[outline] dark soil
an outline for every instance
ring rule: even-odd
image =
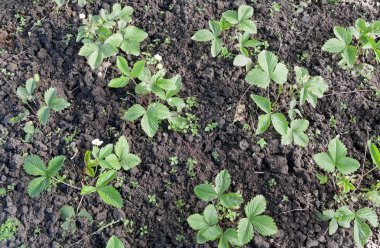
[[[21,221],[15,240],[0,244],[1,247],[19,247],[22,243],[29,247],[67,247],[83,238],[75,247],[104,247],[111,234],[120,237],[128,247],[211,247],[196,245],[194,231],[189,228],[186,219],[189,215],[202,210],[205,205],[194,196],[193,187],[201,182],[212,180],[221,169],[228,169],[233,179],[233,190],[242,192],[246,200],[262,193],[268,201],[268,214],[274,217],[280,229],[274,237],[266,238],[257,235],[248,247],[354,247],[351,230],[340,229],[336,235],[330,236],[326,233],[327,224],[317,221],[316,213],[330,207],[338,207],[333,198],[336,191],[331,183],[322,187],[314,176],[318,171],[312,159],[312,155],[325,149],[330,139],[339,134],[353,157],[363,162],[368,137],[380,134],[380,104],[371,90],[344,94],[333,93],[380,87],[379,68],[374,73],[374,78],[368,83],[339,68],[336,59],[320,50],[323,43],[333,35],[332,29],[334,25],[350,26],[359,16],[369,20],[380,19],[380,9],[362,4],[312,4],[299,14],[294,10],[299,1],[281,0],[282,11],[269,17],[271,1],[265,0],[253,5],[259,32],[257,37],[270,43],[270,50],[278,52],[279,58],[291,68],[296,65],[305,66],[311,74],[323,76],[330,85],[328,95],[320,100],[316,109],[308,106],[303,108],[304,117],[310,120],[309,134],[320,129],[321,135],[312,137],[307,149],[280,145],[279,137],[272,131],[265,135],[268,145],[262,150],[256,143],[259,138],[253,134],[257,115],[248,93],[242,100],[249,112],[247,118],[252,130],[244,130],[242,124],[233,122],[236,105],[247,88],[244,71],[236,69],[229,60],[211,58],[208,45],[194,42],[190,39],[196,30],[204,28],[210,19],[218,19],[225,10],[238,8],[244,1],[167,0],[121,1],[135,9],[136,25],[149,33],[149,39],[144,44],[143,51],[153,39],[171,37],[171,44],[161,43],[153,49],[152,54],[159,53],[169,73],[182,75],[184,84],[182,97],[196,96],[200,105],[193,111],[199,118],[200,136],[196,137],[170,132],[164,124],[154,139],[148,139],[138,124],[126,123],[121,120],[122,111],[134,104],[134,100],[123,90],[109,89],[107,84],[114,74],[112,67],[103,76],[91,70],[83,57],[77,55],[80,47],[75,41],[77,29],[80,24],[79,13],[96,14],[102,8],[109,9],[115,0],[98,0],[82,9],[71,3],[57,13],[52,1],[0,0],[0,66],[15,75],[0,74],[0,186],[13,185],[15,189],[0,200],[0,224],[13,215]],[[64,155],[70,159],[65,163],[64,174],[79,186],[82,176],[83,152],[91,147],[91,141],[96,138],[112,144],[121,135],[125,135],[131,143],[132,150],[142,158],[142,164],[125,175],[124,185],[120,189],[126,205],[120,210],[107,206],[95,195],[84,198],[83,207],[94,215],[94,225],[78,222],[78,232],[66,235],[60,227],[59,210],[65,204],[77,207],[80,197],[79,193],[62,184],[32,200],[27,194],[26,187],[31,178],[22,170],[24,153],[37,154],[47,161],[55,155]],[[42,97],[44,91],[52,86],[56,87],[60,95],[65,97],[72,103],[70,109],[55,114],[30,144],[24,143],[23,122],[11,125],[8,120],[25,110],[15,93],[17,88],[35,73],[39,73],[42,79],[37,90],[37,96]],[[119,223],[88,238],[84,237],[99,228],[99,222],[106,223],[125,217],[135,222],[134,231],[130,234],[125,232],[123,225]],[[188,175],[185,161],[189,156],[197,160],[194,179]],[[17,24],[15,16],[18,12],[27,19],[23,32],[16,33]],[[172,167],[169,162],[170,156],[179,156],[180,164],[176,173],[171,173]],[[218,122],[218,128],[210,134],[202,131],[210,121]],[[376,230],[368,247],[380,247],[379,231]],[[79,150],[76,155],[70,144],[66,144],[64,138],[76,131],[72,145]],[[329,127],[329,120],[333,114],[338,122],[335,128]],[[148,202],[148,195],[156,194],[157,205]],[[303,52],[308,52],[311,56],[303,62],[299,59]],[[140,236],[140,227],[148,226],[148,234]],[[68,33],[75,36],[67,44],[63,41]],[[181,209],[176,206],[176,201],[182,200],[186,203]],[[270,187],[268,182],[275,178],[277,186]],[[136,189],[131,186],[131,180],[140,183]],[[42,26],[33,26],[38,19],[42,19]],[[184,235],[183,241],[176,241],[176,235]],[[211,155],[216,151],[219,156],[217,160]],[[356,117],[356,123],[350,122],[351,116]],[[150,5],[149,11],[144,10],[144,5]],[[341,103],[347,104],[347,109],[342,109]],[[37,124],[36,117],[29,118]],[[285,195],[290,201],[282,201]],[[290,75],[289,80],[293,81],[294,75]],[[374,178],[380,177],[378,172]]]

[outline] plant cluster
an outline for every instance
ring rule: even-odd
[[[101,8],[99,15],[91,15],[86,19],[84,21],[84,25],[80,27],[78,33],[76,41],[82,41],[83,45],[78,54],[87,58],[88,63],[93,70],[99,67],[105,59],[116,55],[119,53],[119,49],[128,54],[136,56],[140,54],[140,43],[145,40],[148,36],[146,32],[130,24],[132,21],[133,8],[129,6],[123,7],[117,3],[112,6],[112,12]]]
[[[20,224],[19,220],[15,218],[8,218],[5,222],[0,225],[0,241],[6,240],[14,238],[15,234],[17,231],[17,229]]]
[[[204,244],[210,241],[218,240],[218,247],[242,246],[250,242],[256,232],[264,236],[269,236],[274,235],[277,231],[277,227],[272,217],[263,214],[266,209],[266,201],[263,195],[259,195],[250,200],[246,205],[244,209],[245,217],[240,219],[237,224],[237,228],[232,227],[235,223],[231,223],[227,224],[219,222],[225,219],[232,220],[236,219],[236,212],[244,201],[241,194],[228,192],[231,182],[231,177],[227,170],[223,170],[215,177],[215,184],[207,183],[201,184],[195,187],[194,191],[198,198],[207,202],[212,202],[205,209],[202,214],[194,214],[188,217],[187,221],[192,228],[197,231],[197,243]],[[232,226],[224,230],[221,226]]]
[[[267,90],[267,97],[254,94],[250,95],[255,104],[265,113],[258,116],[258,125],[256,131],[257,135],[264,133],[272,124],[277,133],[281,135],[281,140],[283,145],[295,144],[304,147],[308,145],[309,139],[308,135],[305,133],[309,125],[309,121],[302,118],[300,110],[296,108],[297,103],[301,106],[307,102],[315,107],[318,99],[328,90],[328,86],[324,79],[320,76],[310,76],[307,69],[296,66],[294,69],[296,75],[295,79],[296,83],[288,85],[289,91],[284,94],[284,85],[288,77],[289,71],[286,65],[278,61],[278,57],[274,53],[264,50],[259,53],[257,57],[257,65],[254,64],[255,54],[248,48],[256,48],[263,43],[249,37],[257,32],[256,27],[253,21],[249,20],[253,14],[253,7],[243,5],[239,7],[238,11],[231,10],[224,12],[223,16],[220,22],[210,21],[210,27],[211,31],[204,29],[197,31],[192,38],[197,41],[212,41],[212,54],[215,58],[219,53],[219,49],[215,50],[216,47],[222,47],[220,38],[218,38],[222,30],[226,30],[235,24],[237,27],[236,36],[240,42],[237,46],[240,53],[234,58],[234,66],[246,66],[248,72],[245,79],[251,86],[255,86]],[[290,97],[288,115],[290,123],[285,115],[279,111],[285,107],[278,104],[281,94]],[[271,102],[269,91],[272,83],[276,83],[271,87],[277,87],[277,94],[275,102]],[[238,33],[239,30],[245,33]]]
[[[377,40],[380,36],[380,21],[376,21],[369,23],[360,18],[356,20],[355,25],[348,28],[337,26],[334,27],[334,33],[336,37],[330,39],[323,45],[322,50],[330,53],[337,54],[341,59],[338,64],[345,69],[356,69],[357,72],[364,77],[368,77],[367,75],[372,73],[373,69],[373,66],[367,63],[363,62],[367,59],[372,59],[373,54],[378,64],[380,61],[380,41]]]
[[[86,210],[82,208],[77,214],[73,207],[68,205],[64,205],[64,206],[60,208],[60,218],[62,222],[61,227],[65,232],[73,234],[77,231],[78,227],[76,223],[77,219],[80,218],[86,219],[90,226],[93,222],[93,218],[91,214]]]

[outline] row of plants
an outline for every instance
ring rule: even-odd
[[[288,82],[290,66],[280,61],[276,54],[268,50],[269,46],[268,42],[251,38],[257,33],[257,27],[253,19],[253,7],[242,4],[238,10],[229,10],[224,13],[219,21],[209,21],[209,29],[198,30],[193,36],[193,40],[211,43],[211,53],[212,57],[233,58],[233,65],[244,68],[247,72],[245,80],[249,85],[249,89],[256,87],[257,94],[250,94],[251,99],[263,114],[257,115],[256,135],[260,135],[273,128],[281,137],[281,144],[307,147],[310,139],[308,135],[309,122],[302,114],[302,106],[307,103],[315,108],[318,101],[328,91],[328,83],[320,76],[311,76],[306,68],[294,66],[293,71],[295,75],[294,81]],[[177,132],[191,132],[196,135],[190,123],[194,118],[183,111],[192,104],[179,96],[182,84],[181,75],[168,76],[161,63],[162,57],[158,55],[152,57],[149,53],[141,51],[141,43],[148,38],[148,33],[133,25],[133,8],[114,3],[111,11],[103,9],[96,15],[90,15],[84,19],[77,36],[77,42],[83,42],[78,55],[85,57],[89,66],[94,70],[98,69],[105,61],[116,62],[116,72],[118,76],[109,81],[108,87],[118,89],[133,86],[136,103],[126,110],[121,118],[129,122],[140,121],[141,128],[148,137],[153,138],[158,131],[162,122],[166,121],[169,128]],[[214,184],[206,183],[196,186],[194,192],[199,199],[209,203],[202,213],[189,216],[187,220],[191,228],[197,231],[196,240],[200,244],[218,240],[218,247],[243,246],[251,241],[255,233],[265,236],[274,235],[277,231],[277,226],[273,218],[264,214],[268,205],[263,195],[259,195],[251,199],[244,207],[244,218],[235,221],[244,201],[242,194],[228,192],[231,182],[231,177],[227,170],[223,170],[216,176]],[[37,155],[25,156],[24,171],[35,178],[28,184],[28,194],[32,197],[38,197],[42,192],[51,188],[59,182],[77,191],[83,197],[96,193],[104,203],[117,208],[123,208],[123,199],[113,183],[118,176],[140,164],[141,160],[137,155],[130,152],[130,147],[126,138],[122,135],[116,143],[103,145],[102,141],[94,140],[92,149],[84,152],[83,179],[78,187],[76,182],[70,182],[60,174],[66,160],[65,156],[56,156],[46,163]],[[370,226],[378,227],[377,213],[371,208],[366,207],[355,211],[351,210],[353,203],[347,196],[350,191],[358,192],[360,182],[355,188],[352,175],[360,168],[360,162],[347,156],[347,149],[337,137],[330,142],[327,153],[319,153],[314,156],[315,163],[331,177],[343,194],[339,197],[345,205],[336,210],[327,209],[320,216],[322,220],[329,221],[329,235],[334,234],[339,226],[348,228],[354,220],[354,239],[360,247],[364,246],[371,234]],[[340,65],[348,69],[368,67],[368,63],[356,62],[372,59],[368,51],[373,51],[379,63],[380,41],[376,41],[380,33],[379,22],[367,23],[360,18],[353,28],[334,27],[334,32],[337,37],[327,41],[322,50],[335,53],[342,57]],[[37,74],[17,90],[17,95],[25,105],[27,111],[32,111],[43,126],[47,124],[52,111],[61,111],[70,107],[70,103],[63,98],[58,97],[57,88],[50,88],[44,94],[44,99],[40,101],[34,94],[40,80]],[[67,205],[61,208],[62,228],[73,229],[75,224],[72,220],[78,217],[90,218],[88,212],[81,208],[82,199],[76,209]],[[358,195],[379,205],[379,183],[360,190],[366,193]],[[369,141],[368,145],[375,167],[368,174],[380,168],[380,154],[375,144]],[[123,247],[122,243],[117,237],[112,236],[106,248]],[[140,55],[144,59],[128,61],[126,54],[130,59]],[[37,128],[29,126],[29,135]],[[326,175],[318,175],[327,183]],[[362,174],[360,183],[367,174]]]

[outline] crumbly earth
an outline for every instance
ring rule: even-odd
[[[239,190],[247,200],[262,193],[268,201],[268,214],[273,216],[280,230],[274,237],[256,236],[247,247],[342,247],[354,247],[351,230],[341,229],[333,236],[326,234],[327,224],[317,221],[316,213],[330,207],[340,207],[333,198],[336,191],[331,181],[325,186],[321,186],[315,176],[319,171],[312,159],[313,154],[325,150],[330,139],[338,135],[347,146],[351,156],[362,162],[370,156],[364,157],[367,138],[380,134],[380,104],[373,91],[357,91],[380,87],[379,68],[370,82],[355,77],[337,66],[337,59],[321,51],[322,44],[333,35],[332,29],[334,25],[350,26],[359,16],[368,20],[380,19],[379,8],[364,3],[336,4],[312,3],[300,13],[296,12],[298,1],[281,0],[281,11],[270,16],[271,0],[245,1],[165,0],[119,1],[135,8],[135,25],[148,32],[150,36],[141,49],[146,50],[155,39],[161,40],[150,52],[162,55],[164,65],[172,75],[181,74],[184,83],[182,97],[196,96],[199,104],[192,112],[199,117],[200,135],[196,137],[171,132],[164,123],[153,140],[146,137],[137,123],[127,123],[120,119],[123,111],[135,103],[135,99],[126,93],[131,89],[114,90],[107,87],[107,83],[117,72],[111,67],[103,74],[91,70],[83,57],[77,55],[81,45],[75,42],[76,31],[80,24],[79,13],[96,14],[102,8],[109,9],[115,0],[96,0],[82,9],[71,2],[57,12],[52,1],[0,0],[0,66],[11,74],[0,73],[0,186],[13,185],[14,189],[0,199],[0,223],[12,216],[18,218],[21,224],[14,240],[0,244],[1,247],[19,247],[24,244],[28,247],[104,247],[109,237],[115,235],[122,239],[126,247],[215,247],[215,244],[197,245],[194,232],[185,221],[188,216],[203,209],[205,205],[194,196],[193,187],[199,183],[212,180],[221,169],[228,169],[233,179],[232,191]],[[268,143],[262,150],[257,144],[259,137],[254,135],[258,111],[247,94],[241,99],[247,110],[246,120],[251,129],[244,129],[241,123],[233,122],[236,106],[249,85],[244,82],[245,71],[233,66],[231,60],[210,58],[209,45],[192,41],[191,37],[196,30],[206,27],[209,19],[218,19],[226,9],[235,9],[244,2],[254,7],[258,30],[257,38],[268,41],[271,49],[291,68],[296,65],[305,66],[311,74],[324,76],[330,87],[328,95],[322,98],[315,109],[306,105],[301,110],[309,121],[310,144],[306,149],[281,145],[277,134],[272,130],[263,136]],[[91,141],[96,138],[112,143],[121,135],[125,135],[131,143],[132,151],[142,158],[142,164],[128,173],[119,173],[124,180],[120,189],[126,205],[120,210],[104,205],[96,195],[84,197],[83,206],[95,217],[92,226],[84,221],[77,221],[78,230],[72,234],[64,233],[60,226],[59,209],[66,204],[76,207],[80,199],[79,192],[60,184],[32,200],[25,191],[31,178],[22,170],[23,156],[27,153],[40,155],[45,161],[57,155],[65,155],[68,159],[62,172],[78,186],[81,182],[84,150],[91,148]],[[35,73],[40,73],[41,80],[35,93],[40,99],[45,90],[54,85],[60,94],[71,102],[71,108],[55,114],[31,143],[24,143],[23,122],[11,125],[8,120],[26,110],[15,94],[17,88]],[[102,225],[121,218],[131,220],[136,224],[129,234],[121,222],[88,237]],[[185,162],[190,156],[199,162],[194,166],[195,177],[189,176]],[[26,17],[26,24],[22,32],[15,32],[18,25],[15,14]],[[372,237],[368,247],[380,247],[379,230]],[[180,162],[175,173],[169,162],[170,156],[178,156]],[[203,131],[209,122],[218,122],[218,128],[209,134]],[[337,123],[335,128],[330,127],[330,116],[335,116]],[[157,197],[157,204],[148,203],[148,195]],[[140,236],[140,228],[147,226],[148,233]],[[68,144],[64,138],[74,134],[73,140]],[[162,42],[167,36],[171,38],[170,45]],[[138,188],[132,187],[131,181],[138,181]],[[294,74],[290,73],[289,82],[294,83]],[[36,117],[32,115],[27,119],[37,123]],[[373,179],[380,178],[379,172],[374,172]],[[42,26],[34,25],[37,20],[42,20]],[[353,206],[357,208],[365,202],[360,201]],[[309,53],[308,57],[301,59],[303,52]],[[273,179],[278,183],[274,186],[268,183]],[[181,199],[185,203],[181,208],[178,203]],[[248,93],[254,93],[257,89],[250,89]],[[321,135],[313,135],[318,129]],[[67,35],[74,36],[67,41]]]

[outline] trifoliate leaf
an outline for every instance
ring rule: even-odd
[[[113,34],[106,39],[105,42],[106,43],[108,43],[112,45],[112,46],[117,48],[122,44],[123,40],[123,36],[120,32],[116,32],[118,33]]]
[[[136,56],[140,54],[140,43],[148,37],[148,34],[144,31],[133,26],[128,26],[124,31],[123,29],[124,35],[124,40],[120,47],[121,49],[122,50],[128,54],[131,54]]]
[[[107,186],[103,187],[97,188],[97,191],[102,200],[107,204],[108,204],[117,208],[122,208],[123,206],[123,202],[122,198],[120,194],[114,187],[110,186]]]
[[[253,15],[253,8],[251,6],[245,5],[241,5],[238,10],[238,19],[240,23],[245,20],[250,19]]]

